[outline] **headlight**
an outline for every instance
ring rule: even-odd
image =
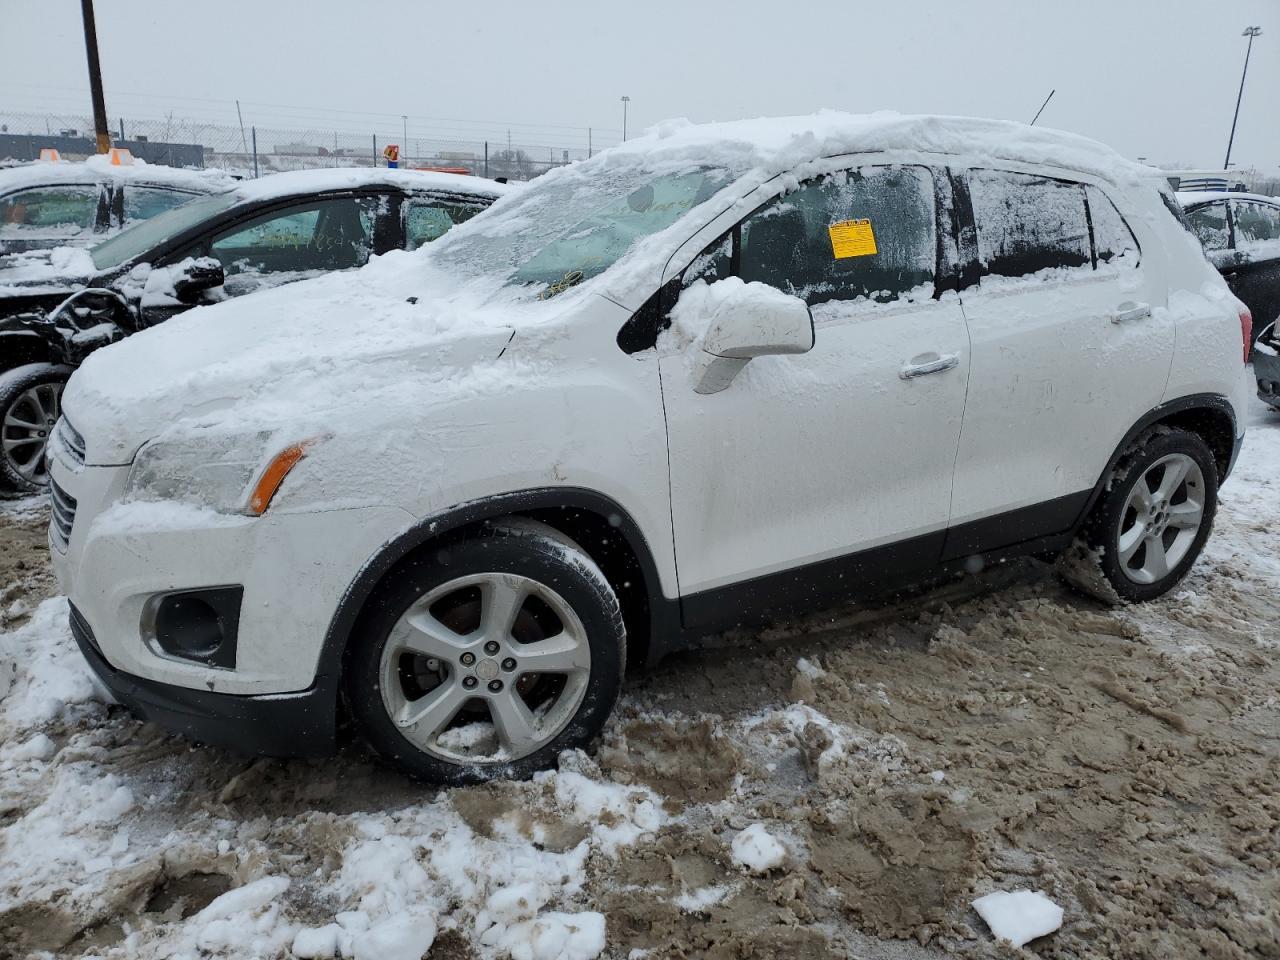
[[[221,512],[259,515],[264,512],[284,478],[305,453],[306,444],[279,445],[270,431],[251,434],[194,440],[155,441],[144,446],[135,458],[125,489],[125,500],[175,500],[195,503]]]

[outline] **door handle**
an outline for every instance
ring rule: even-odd
[[[1120,304],[1110,316],[1111,322],[1117,324],[1144,319],[1152,316],[1152,307],[1148,304],[1129,301]]]
[[[959,357],[955,355],[944,355],[940,356],[933,354],[931,359],[926,360],[922,357],[914,358],[912,362],[905,365],[900,369],[900,378],[905,380],[942,372],[956,368],[959,364]]]

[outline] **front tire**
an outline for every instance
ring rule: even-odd
[[[1216,461],[1201,436],[1179,429],[1157,427],[1133,443],[1109,476],[1099,501],[1064,559],[1063,572],[1069,583],[1106,602],[1144,602],[1169,593],[1187,574],[1207,542],[1216,513],[1218,482]]]
[[[45,363],[35,363],[18,367],[0,374],[0,488],[29,494],[43,491],[48,488],[49,479],[45,457],[49,437],[61,411],[61,395],[72,371],[70,367]]]
[[[625,630],[617,597],[598,567],[575,543],[546,525],[520,518],[495,523],[473,537],[416,555],[378,590],[348,652],[344,672],[344,696],[358,727],[375,751],[414,778],[452,785],[475,783],[501,778],[524,778],[553,765],[562,750],[586,746],[601,730],[619,695],[626,659]]]

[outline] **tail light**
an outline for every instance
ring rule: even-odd
[[[1249,309],[1241,305],[1239,309],[1239,315],[1243,347],[1243,363],[1248,364],[1250,359],[1252,342],[1253,317]]]

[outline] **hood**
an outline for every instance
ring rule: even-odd
[[[70,380],[62,405],[69,420],[86,440],[88,464],[128,464],[142,444],[158,435],[177,436],[204,429],[223,432],[273,431],[304,439],[350,421],[376,430],[379,416],[393,416],[396,399],[412,393],[421,405],[425,385],[459,378],[500,356],[513,334],[511,314],[459,296],[446,285],[424,283],[413,254],[396,251],[353,273],[335,274],[188,311],[163,324],[93,353]]]
[[[32,309],[36,306],[51,306],[72,293],[89,285],[98,273],[87,250],[63,246],[52,250],[35,251],[8,256],[0,259],[0,316]]]

